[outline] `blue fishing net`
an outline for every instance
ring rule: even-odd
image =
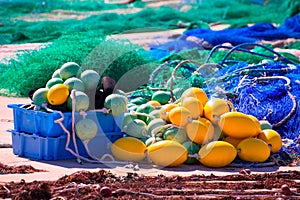
[[[275,79],[262,79],[260,81],[254,77],[247,82],[241,85],[237,92],[238,96],[235,103],[238,110],[244,113],[253,115],[262,120],[268,120],[273,125],[273,129],[279,132],[282,138],[292,140],[296,151],[300,154],[300,125],[299,121],[300,113],[300,86],[298,80],[300,75],[299,70],[299,65],[287,74],[283,71],[281,72],[271,73],[267,76],[273,77]],[[272,62],[268,63],[269,67],[284,67]],[[287,86],[287,80],[291,81],[290,86]],[[284,77],[288,80],[283,79]]]
[[[257,67],[248,69],[246,63],[240,63],[227,67],[225,67],[219,71],[221,77],[224,82],[218,85],[221,87],[227,92],[235,95],[236,97],[233,102],[238,111],[239,111],[256,116],[259,120],[268,120],[271,124],[276,125],[288,115],[292,110],[294,106],[293,103],[293,98],[290,94],[294,95],[296,102],[299,103],[300,93],[299,84],[296,77],[300,75],[299,70],[299,65],[287,66],[286,64],[269,61],[262,65],[249,65]],[[291,139],[297,138],[300,132],[300,124],[298,123],[297,112],[294,112],[287,121],[274,128],[279,129],[283,137]],[[232,69],[236,67],[236,71]],[[298,113],[300,110],[297,109]],[[242,70],[237,70],[242,68]]]
[[[209,63],[210,59],[216,51],[217,46],[211,51],[203,65],[209,65],[205,70],[199,70],[201,66],[199,68],[187,67],[187,65],[194,65],[190,61],[182,65],[181,71],[176,72],[181,76],[192,86],[203,88],[209,97],[217,97],[226,98],[232,102],[236,109],[238,111],[255,116],[260,120],[265,120],[269,121],[273,129],[277,131],[283,139],[289,141],[288,150],[292,150],[300,154],[300,100],[300,65],[267,47],[259,44],[255,44],[245,43],[228,49],[227,53],[216,63]],[[231,54],[236,50],[250,58],[255,56],[255,52],[244,48],[244,46],[255,46],[261,48],[260,52],[261,56],[260,62],[251,62],[251,58],[246,61],[236,60],[229,60]],[[197,73],[183,73],[183,69],[189,72],[199,72]],[[180,61],[174,60],[176,66]],[[210,69],[207,73],[206,69]],[[179,57],[173,56],[178,59]],[[171,63],[170,59],[168,62]]]
[[[260,120],[266,120],[270,122],[273,129],[279,132],[283,139],[288,139],[291,143],[290,148],[300,154],[300,99],[300,65],[278,61],[270,60],[262,60],[260,63],[256,64],[239,61],[233,64],[222,64],[220,69],[217,70],[216,73],[207,78],[202,85],[208,94],[225,97],[231,100],[237,111],[252,115],[256,117]],[[219,87],[222,91],[218,90]]]
[[[192,48],[205,49],[210,49],[215,46],[220,44],[229,43],[235,46],[240,44],[247,43],[253,43],[264,40],[269,41],[281,39],[293,38],[300,39],[300,17],[298,14],[291,17],[285,19],[283,24],[277,27],[271,23],[267,22],[263,22],[255,24],[254,25],[240,28],[229,28],[217,31],[209,29],[198,28],[185,31],[181,36],[165,43],[161,44],[152,45],[150,49],[159,49],[167,51],[172,53],[176,53],[184,49]],[[191,41],[191,37],[198,38],[198,40],[192,39]]]

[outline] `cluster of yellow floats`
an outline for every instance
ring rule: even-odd
[[[169,102],[162,105],[159,98],[145,103],[157,108],[150,113],[155,113],[152,118],[143,116],[143,120],[134,117],[127,125],[124,130],[128,136],[117,140],[112,144],[111,149],[113,155],[119,160],[126,161],[140,162],[146,159],[159,166],[170,167],[178,166],[186,162],[190,159],[196,159],[205,166],[212,167],[225,167],[234,161],[237,157],[242,160],[250,162],[264,162],[269,158],[271,153],[276,153],[281,149],[282,143],[280,135],[268,124],[258,120],[256,117],[236,111],[229,101],[219,98],[214,98],[208,99],[207,95],[201,88],[191,87],[184,91],[179,99],[172,103]],[[186,144],[188,143],[198,147],[195,153],[195,148]],[[131,128],[132,124],[139,125],[138,128]],[[127,113],[133,118],[134,114]],[[172,134],[175,130],[176,134]]]

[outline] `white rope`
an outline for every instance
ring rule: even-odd
[[[75,90],[72,90],[71,94],[72,102],[72,137],[74,145],[75,151],[78,156],[75,157],[77,157],[77,161],[78,163],[82,163],[79,156],[79,153],[76,140],[75,129],[75,115],[76,103]]]
[[[93,158],[91,159],[90,159],[80,155],[78,148],[76,139],[75,126],[75,113],[76,99],[74,95],[74,91],[73,90],[71,94],[72,100],[72,137],[74,145],[75,151],[75,152],[69,147],[71,138],[71,134],[69,130],[64,126],[63,122],[65,118],[64,114],[60,111],[55,111],[50,109],[45,106],[43,106],[47,111],[52,112],[56,112],[60,114],[61,118],[58,119],[54,121],[54,122],[59,124],[63,130],[67,135],[67,140],[65,145],[65,149],[77,158],[77,163],[82,163],[81,159],[82,160],[92,163],[113,164],[119,164],[126,165],[130,162],[116,161],[112,155],[108,154],[104,154],[100,159],[90,153],[89,149],[87,145],[89,141],[82,141],[89,157]],[[90,112],[98,112],[109,113],[109,109],[99,109],[95,110],[91,110]],[[84,118],[86,118],[87,114],[85,111],[80,111],[79,114]],[[111,159],[107,162],[106,160],[107,158]]]
[[[112,164],[128,164],[128,162],[116,161],[113,156],[109,154],[104,154],[99,160],[98,158],[95,160],[89,159],[80,155],[78,154],[80,153],[74,152],[70,147],[69,149],[71,134],[65,127],[62,122],[63,122],[64,118],[64,114],[60,111],[55,111],[58,112],[61,116],[61,118],[54,121],[54,122],[59,124],[64,131],[66,132],[67,136],[67,140],[65,145],[65,149],[71,153],[73,155],[79,159],[83,160],[87,162],[94,163]],[[111,160],[112,161],[104,161],[108,156]],[[95,158],[94,155],[93,158]]]
[[[172,124],[167,124],[165,125],[159,126],[155,128],[151,131],[151,137],[155,137],[155,133],[161,130],[161,129],[165,129],[173,127],[178,128],[179,129],[184,127],[182,127]]]

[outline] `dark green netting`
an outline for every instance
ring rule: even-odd
[[[176,10],[168,7],[161,7],[156,9],[148,8],[144,8],[139,12],[132,14],[100,13],[82,20],[39,21],[33,21],[39,18],[39,14],[46,14],[54,10],[61,9],[79,11],[101,11],[119,8],[128,8],[130,5],[115,5],[100,3],[96,1],[73,2],[56,0],[58,1],[25,1],[10,1],[0,2],[0,20],[2,24],[0,31],[1,39],[0,44],[11,43],[38,42],[43,42],[55,39],[63,35],[76,32],[97,31],[102,30],[104,34],[109,34],[118,33],[137,28],[153,27],[160,28],[176,28],[185,24],[187,28],[198,27],[206,27],[202,22],[211,23],[220,23],[229,24],[234,27],[241,27],[251,23],[265,22],[280,23],[287,17],[296,12],[298,4],[290,0],[283,3],[279,0],[270,1],[267,5],[264,6],[246,1],[234,1],[218,0],[214,1],[206,0],[187,11]],[[23,16],[31,18],[32,22],[25,21],[20,18],[15,18],[18,16]],[[143,4],[133,4],[133,7],[143,7]],[[182,7],[179,3],[178,10]]]
[[[260,21],[271,21],[275,23],[281,23],[288,14],[288,10],[298,4],[293,1],[284,2],[277,0],[271,1],[264,6],[246,1],[232,1],[218,0],[214,1],[204,0],[187,12],[183,12],[167,7],[163,7],[155,9],[145,7],[142,11],[132,14],[105,13],[91,16],[82,20],[41,21],[31,22],[16,20],[15,16],[30,16],[34,18],[34,14],[45,13],[57,9],[61,9],[81,11],[95,11],[119,8],[127,8],[131,5],[109,5],[92,1],[77,2],[56,0],[58,1],[14,1],[0,2],[1,23],[0,30],[0,43],[48,42],[52,43],[45,48],[38,51],[27,52],[20,54],[16,60],[12,60],[7,64],[0,64],[1,80],[1,95],[26,95],[29,89],[41,87],[50,78],[50,74],[62,64],[67,61],[72,61],[82,64],[85,60],[84,67],[97,68],[100,72],[118,79],[127,71],[137,66],[148,62],[149,55],[140,47],[129,48],[124,44],[103,43],[105,36],[115,33],[141,31],[146,27],[149,32],[149,27],[169,29],[184,24],[190,29],[193,25],[206,27],[208,23],[218,22],[231,24],[239,22],[241,26],[245,23],[252,23]],[[207,51],[200,52],[195,50],[191,56],[189,52],[179,55],[186,59],[199,59],[202,63]],[[237,52],[231,55],[230,59],[257,62],[262,58],[241,55]],[[227,51],[220,51],[211,58],[213,62],[218,62]],[[92,59],[85,59],[87,55],[96,53]],[[95,48],[102,45],[104,50],[100,49],[96,52]],[[146,4],[134,4],[133,7],[138,6],[142,7]],[[183,5],[178,5],[179,10]],[[292,57],[291,53],[286,55]],[[153,56],[152,60],[158,57]]]
[[[125,8],[129,6],[125,5],[106,4],[102,1],[90,0],[72,1],[62,0],[25,0],[27,1],[21,0],[2,0],[0,3],[1,6],[0,11],[1,16],[11,17],[16,16],[21,16],[25,14],[33,14],[49,12],[60,9],[63,10],[69,10],[67,11],[74,10],[83,12],[86,11],[94,11],[106,9],[112,9]],[[142,5],[144,4],[135,4],[135,6]]]
[[[293,42],[286,46],[285,48],[290,49],[298,49],[299,51],[300,47],[300,41],[296,41],[294,42]]]
[[[132,68],[145,64],[150,61],[146,58],[146,54],[142,55],[144,50],[142,48],[127,41],[106,40],[103,35],[91,32],[88,34],[75,34],[62,37],[41,50],[35,50],[18,54],[16,59],[12,59],[7,63],[0,63],[0,76],[1,80],[0,84],[1,90],[0,95],[17,96],[27,96],[28,90],[44,87],[46,83],[51,77],[53,72],[62,66],[66,62],[71,61],[82,65],[83,69],[95,69],[102,75],[110,76],[118,80],[124,73]]]

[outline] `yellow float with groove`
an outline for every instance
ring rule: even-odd
[[[224,141],[213,141],[201,147],[198,153],[199,157],[199,160],[204,166],[211,167],[215,168],[224,167],[228,165],[236,158],[237,152],[235,147],[229,143]]]
[[[201,118],[198,120],[194,120],[186,125],[186,132],[188,136],[191,141],[198,144],[199,145],[207,143],[211,141],[214,137],[214,128],[211,123],[210,121],[205,118]]]
[[[183,97],[181,100],[181,105],[189,110],[191,114],[191,118],[196,119],[202,116],[203,114],[203,106],[201,102],[201,101],[194,97]]]
[[[279,152],[282,146],[282,139],[280,135],[277,131],[270,129],[264,129],[258,136],[258,138],[264,141],[268,144],[271,149],[272,154],[273,153],[275,153]]]
[[[136,138],[132,137],[125,137],[117,140],[113,143],[111,147],[111,151],[114,157],[119,160],[124,161],[131,161],[135,162],[142,161],[146,156],[145,152],[146,150],[146,145],[140,140]]]
[[[207,95],[203,89],[196,87],[191,87],[187,89],[182,93],[181,98],[188,97],[193,97],[197,98],[201,102],[203,106],[207,103],[208,99]]]
[[[237,147],[238,155],[239,158],[245,161],[254,162],[264,162],[269,158],[270,154],[270,148],[269,148],[267,143],[262,140],[255,138],[246,138],[239,143]]]
[[[251,118],[255,124],[259,133],[261,132],[261,125],[259,121],[255,116],[251,115],[246,115]]]
[[[180,106],[174,108],[170,111],[168,116],[171,123],[178,126],[184,126],[188,124],[190,119],[191,119],[191,113],[187,108]]]
[[[148,157],[154,164],[165,167],[173,167],[178,166],[185,162],[187,160],[188,152],[186,148],[181,144],[175,141],[169,140],[162,140],[164,141],[159,141],[155,143],[148,146],[147,151]]]
[[[223,99],[217,98],[212,98],[205,104],[204,109],[204,117],[205,117],[210,120],[213,124],[217,124],[218,123],[218,119],[221,115],[225,113],[230,112],[230,109],[227,101]]]
[[[157,107],[162,105],[157,101],[155,100],[151,100],[147,102],[149,104],[153,106],[153,107]]]
[[[47,96],[48,102],[52,105],[60,105],[64,104],[67,100],[69,96],[69,90],[68,86],[67,86],[63,84],[55,84],[55,85],[51,87],[48,91]]]
[[[180,106],[177,104],[166,104],[162,106],[160,110],[160,118],[161,118],[167,122],[170,122],[169,116],[169,112],[174,108]]]
[[[218,124],[219,126],[226,135],[229,136],[236,138],[243,138],[254,137],[258,135],[261,131],[260,126],[258,126],[255,120],[254,121],[252,117],[250,117],[246,114],[239,112],[229,112],[221,115]]]

